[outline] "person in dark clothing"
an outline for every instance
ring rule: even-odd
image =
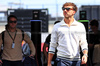
[[[89,35],[89,56],[91,60],[91,64],[95,66],[98,66],[98,64],[99,64],[99,66],[100,66],[100,62],[98,58],[98,53],[100,52],[100,50],[97,49],[100,49],[99,45],[100,45],[100,31],[98,30],[99,24],[97,20],[92,20],[92,21],[90,21],[90,26],[92,31],[91,30]],[[98,61],[99,63],[97,63]],[[98,48],[97,47],[98,47]],[[97,53],[96,53],[97,52]],[[96,55],[95,54],[96,54]]]
[[[47,62],[48,58],[48,53],[46,51],[46,47],[48,47],[49,48],[51,36],[51,34],[49,34],[46,38],[45,43],[44,41],[43,51]],[[55,54],[52,61],[54,62],[56,58],[56,54]],[[59,22],[61,21],[57,21],[53,24],[55,24]],[[55,66],[56,63],[54,63],[54,66]],[[47,66],[47,65],[46,64],[46,66]]]
[[[51,35],[50,33],[47,37],[45,42],[44,43],[43,49],[46,60],[47,62],[48,58],[46,50],[46,47],[50,48],[49,47]]]

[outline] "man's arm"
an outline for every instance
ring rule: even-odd
[[[24,34],[24,39],[27,44],[28,42],[29,47],[31,51],[31,52],[30,56],[34,56],[36,51],[35,52],[35,47],[32,41],[29,36],[25,33]]]
[[[46,47],[48,47],[48,44],[44,43],[43,50],[45,56],[47,61],[48,61],[48,55],[47,57]]]
[[[48,56],[48,66],[52,66],[51,63],[52,59],[54,55],[55,54],[49,53]]]
[[[49,49],[48,62],[48,66],[51,66],[51,61],[53,57],[54,53],[55,55],[56,49],[58,45],[57,42],[58,44],[58,32],[56,27],[58,26],[54,25],[53,30],[51,34],[51,40]]]
[[[88,50],[88,46],[86,38],[86,31],[84,25],[83,24],[79,26],[81,26],[81,29],[80,40],[80,44],[83,54],[81,62],[82,61],[81,65],[82,64],[86,64],[87,62]]]
[[[87,62],[88,55],[88,51],[87,50],[83,50],[82,62],[81,64],[86,64]]]

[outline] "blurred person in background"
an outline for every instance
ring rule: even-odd
[[[47,66],[48,56],[48,52],[46,50],[47,46],[48,48],[49,49],[51,37],[51,34],[49,34],[46,38],[45,43],[44,41],[43,52],[46,60],[46,64],[43,66]],[[56,58],[56,52],[52,60],[54,66],[56,66],[55,60]],[[54,25],[57,23],[61,22],[59,21],[55,21]]]
[[[91,60],[91,64],[94,66],[100,66],[100,30],[98,30],[99,24],[99,22],[98,21],[94,19],[95,20],[91,20],[90,22],[90,26],[91,30],[89,36],[89,56]]]

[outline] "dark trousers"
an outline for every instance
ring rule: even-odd
[[[13,61],[3,60],[3,62],[2,66],[22,66],[22,61]]]
[[[29,57],[25,57],[25,60],[23,62],[23,66],[37,66],[35,59],[33,59],[28,56]]]

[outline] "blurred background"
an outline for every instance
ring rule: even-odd
[[[43,44],[48,34],[52,32],[52,29],[54,25],[55,20],[56,21],[60,21],[64,18],[63,17],[62,7],[65,2],[72,2],[76,4],[78,8],[78,10],[76,14],[75,15],[75,19],[79,21],[79,22],[83,22],[86,28],[87,32],[90,30],[89,23],[92,19],[95,19],[99,21],[100,23],[100,0],[69,0],[71,1],[67,0],[0,0],[0,31],[1,33],[4,29],[5,31],[5,26],[7,23],[7,19],[8,15],[12,14],[17,16],[18,18],[18,23],[17,27],[25,31],[26,32],[31,32],[32,35],[32,31],[34,35],[31,36],[33,36],[37,34],[39,34],[38,38],[35,38],[42,44],[38,46],[41,46],[41,52],[43,52]],[[34,43],[36,42],[33,39]],[[42,39],[37,39],[40,38]],[[35,37],[37,37],[36,35]],[[99,28],[100,30],[100,27]],[[36,29],[33,29],[34,28]],[[36,43],[37,45],[37,42]]]
[[[95,19],[100,20],[99,15],[100,15],[99,11],[100,9],[99,5],[100,7],[100,1],[98,0],[80,0],[82,1],[76,0],[72,0],[68,1],[64,0],[0,0],[0,29],[1,27],[0,32],[3,30],[4,30],[4,26],[7,22],[7,18],[8,14],[11,14],[8,12],[14,12],[14,9],[15,10],[19,11],[20,9],[20,12],[22,9],[22,12],[21,12],[19,13],[22,13],[21,15],[22,19],[25,19],[23,16],[23,14],[25,14],[26,14],[27,17],[26,18],[28,17],[27,15],[28,11],[27,14],[25,11],[24,13],[23,12],[24,9],[24,12],[26,9],[26,11],[30,9],[29,13],[30,12],[33,10],[37,10],[35,9],[39,10],[45,10],[45,12],[40,16],[38,17],[43,17],[43,18],[47,17],[49,17],[45,19],[47,20],[44,20],[44,23],[47,23],[45,24],[44,25],[46,25],[46,28],[43,28],[45,29],[47,29],[43,31],[43,29],[42,30],[43,34],[44,32],[47,33],[51,33],[53,25],[54,22],[58,20],[61,21],[63,17],[62,9],[61,9],[63,4],[66,2],[72,2],[76,4],[78,8],[78,10],[76,14],[75,15],[75,19],[78,20],[80,19],[80,11],[85,10],[86,12],[86,19],[90,20]],[[21,23],[23,23],[22,25],[25,25],[23,24],[25,23],[21,21]],[[42,23],[43,22],[43,19],[41,18],[39,19],[42,19]],[[26,31],[31,31],[27,29]],[[44,17],[43,16],[43,15],[47,15]],[[29,18],[30,17],[33,15],[30,16],[29,14]],[[17,14],[18,12],[15,12]],[[23,26],[22,26],[23,28],[25,27]],[[44,42],[44,41],[45,40],[41,41]],[[42,12],[44,11],[40,11]],[[17,16],[19,16],[18,14]],[[43,26],[43,23],[42,25]]]
[[[8,14],[8,10],[11,9],[16,9],[18,10],[23,9],[27,10],[28,9],[34,10],[35,9],[47,9],[48,21],[47,19],[48,23],[48,33],[51,33],[54,21],[59,20],[61,21],[63,17],[62,10],[61,8],[64,3],[67,2],[72,2],[76,4],[79,9],[78,10],[75,16],[76,20],[79,20],[79,11],[81,10],[85,10],[87,11],[87,15],[86,15],[88,20],[94,19],[98,19],[99,17],[99,7],[100,1],[98,0],[80,0],[82,1],[76,0],[72,0],[68,1],[64,0],[0,0],[0,24],[2,28],[4,24],[5,25],[7,21],[7,19],[6,19]],[[90,17],[89,17],[90,15],[94,15]],[[1,29],[0,31],[2,31]],[[85,6],[87,7],[84,7]]]

